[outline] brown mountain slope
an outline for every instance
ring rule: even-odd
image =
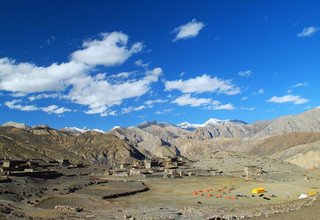
[[[74,135],[67,132],[63,132],[46,127],[36,128],[30,130],[30,131],[22,129],[10,127],[0,127],[0,157],[24,158],[55,159],[68,159],[74,163],[79,162],[106,164],[111,165],[117,162],[131,161],[136,158],[141,159],[145,156],[125,142],[110,134],[103,134],[96,132],[89,132],[79,135]]]
[[[242,148],[250,154],[258,156],[269,156],[278,152],[280,152],[288,149],[295,146],[305,144],[312,143],[320,140],[320,132],[293,132],[295,133],[291,133],[280,135],[274,136],[267,138],[259,140],[253,140],[252,143],[248,147],[244,146]]]
[[[316,141],[316,142],[300,145],[293,147],[275,154],[271,155],[271,158],[277,159],[279,160],[286,161],[304,168],[310,169],[315,168],[319,168],[320,166],[320,141]]]
[[[320,132],[320,108],[315,108],[300,114],[290,115],[285,116],[272,120],[270,124],[269,124],[264,128],[259,131],[255,137],[257,138],[261,138],[278,135],[290,133],[295,132]]]

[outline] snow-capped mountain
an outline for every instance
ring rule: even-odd
[[[85,126],[83,129],[75,127],[65,127],[60,130],[65,131],[66,131],[74,133],[83,133],[89,131],[93,131],[102,133],[106,133],[102,130],[98,129],[87,129]]]
[[[239,120],[224,120],[213,118],[208,119],[205,123],[201,124],[192,124],[187,122],[183,122],[179,124],[176,125],[179,127],[188,130],[193,130],[200,127],[213,126],[220,125],[228,123],[234,123],[243,124],[247,124],[246,122]]]

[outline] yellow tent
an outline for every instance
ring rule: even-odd
[[[310,196],[315,196],[319,193],[316,191],[309,191],[308,194]]]
[[[252,193],[255,194],[260,194],[265,192],[266,191],[265,188],[254,188],[253,190],[252,188]]]

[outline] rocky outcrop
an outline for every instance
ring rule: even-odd
[[[83,210],[83,208],[81,207],[76,207],[68,205],[57,205],[53,208],[56,210],[70,212],[82,212]]]

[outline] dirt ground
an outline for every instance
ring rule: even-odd
[[[314,205],[294,211],[308,204],[312,204],[312,199],[298,200],[299,195],[311,190],[318,191],[320,187],[320,182],[313,180],[307,180],[301,179],[293,181],[280,181],[246,180],[242,178],[223,176],[200,177],[194,176],[175,179],[154,178],[146,179],[140,176],[132,177],[123,177],[103,176],[103,168],[92,170],[98,175],[73,176],[69,169],[70,176],[64,176],[57,179],[45,180],[26,178],[16,178],[10,183],[1,183],[0,208],[8,207],[17,210],[16,214],[23,213],[30,217],[38,219],[121,219],[133,217],[137,219],[205,219],[215,217],[247,217],[258,216],[263,219],[263,215],[290,210],[290,213],[270,215],[269,219],[277,219],[291,216],[293,220],[297,216],[305,216],[310,212],[307,219],[313,219],[319,211]],[[53,209],[57,205],[69,205],[83,208],[83,212],[66,212]],[[251,188],[263,187],[267,190],[262,197],[256,195],[252,198]],[[132,195],[121,196],[124,193],[140,191],[147,187],[148,191],[143,192]],[[121,195],[120,197],[109,199],[109,195]],[[23,195],[30,195],[27,199],[20,201]],[[216,198],[220,194],[223,198]],[[196,190],[198,195],[193,195]],[[11,219],[17,219],[14,215]],[[227,193],[220,192],[221,189]],[[317,200],[315,204],[320,205]],[[228,188],[231,192],[226,192]]]
[[[135,188],[129,183],[125,183],[117,184],[113,183],[91,186],[75,194],[57,197],[53,197],[43,200],[37,207],[43,209],[48,209],[48,213],[53,212],[52,210],[55,205],[74,205],[83,207],[86,212],[78,215],[84,217],[93,215],[95,219],[122,219],[126,216],[133,216],[137,219],[162,219],[166,218],[177,219],[205,219],[214,216],[220,216],[224,212],[230,212],[232,216],[238,210],[242,210],[244,214],[257,207],[277,205],[296,201],[299,195],[310,190],[314,190],[318,188],[317,184],[307,182],[303,183],[282,183],[266,182],[251,180],[247,181],[243,179],[219,176],[217,177],[187,177],[179,179],[147,179],[143,181],[150,190],[146,192],[140,193],[134,195],[105,200],[91,199],[103,195],[118,192],[124,189]],[[252,198],[251,189],[257,187],[263,187],[268,191],[263,195],[271,200],[266,200],[256,195]],[[235,189],[229,193],[223,194],[218,189],[224,187]],[[203,190],[203,196],[191,194],[195,190]],[[236,197],[236,195],[242,195],[236,199],[226,199],[226,197]],[[220,193],[224,198],[216,198]],[[208,198],[208,194],[214,195]],[[38,210],[40,213],[44,210]],[[205,192],[208,188],[209,192]],[[273,195],[277,197],[270,197]]]

